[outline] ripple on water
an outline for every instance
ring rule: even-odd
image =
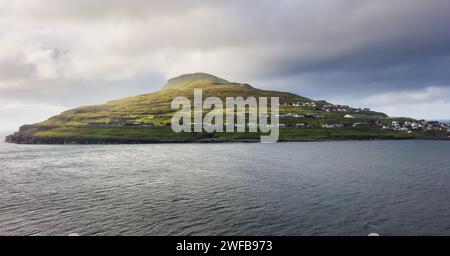
[[[356,141],[345,142],[254,144],[239,143],[229,144],[169,144],[147,145],[75,145],[65,146],[0,144],[0,235],[325,235],[366,235],[370,234],[393,235],[450,235],[450,143],[435,141]]]

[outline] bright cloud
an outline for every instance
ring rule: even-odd
[[[450,87],[429,86],[421,90],[414,90],[391,92],[374,95],[361,100],[361,104],[369,105],[378,111],[382,111],[392,116],[407,116],[426,119],[439,119],[443,120],[448,118],[448,111],[450,108]]]
[[[8,102],[6,103],[3,99],[3,103],[0,109],[0,117],[2,118],[2,122],[0,126],[0,131],[12,131],[17,130],[19,124],[30,124],[42,121],[46,119],[50,116],[60,113],[65,110],[65,107],[53,105],[37,104],[25,104],[18,102]]]
[[[387,104],[395,102],[396,103],[419,103],[428,102],[436,100],[450,101],[450,87],[445,87],[431,86],[425,88],[421,90],[409,90],[393,92],[390,92],[374,95],[364,99],[364,102],[371,104]]]

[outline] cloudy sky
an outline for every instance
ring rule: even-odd
[[[168,78],[184,73],[207,72],[235,82],[247,82],[256,87],[295,92],[304,96],[355,106],[367,106],[394,116],[407,116],[432,119],[450,119],[450,0],[282,0],[274,1],[258,0],[248,1],[176,0],[127,0],[0,0],[0,130],[13,130],[22,124],[41,121],[66,109],[81,105],[102,103],[108,100],[158,90]]]

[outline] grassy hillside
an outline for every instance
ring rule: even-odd
[[[445,134],[420,131],[409,133],[381,129],[381,125],[389,125],[393,120],[383,113],[346,107],[343,111],[339,110],[340,106],[335,106],[325,101],[315,101],[292,93],[262,90],[253,87],[247,84],[233,83],[211,75],[200,73],[185,75],[170,79],[160,91],[111,101],[101,105],[85,106],[66,111],[45,121],[31,125],[22,126],[19,132],[7,137],[7,142],[24,143],[130,143],[216,141],[255,141],[259,140],[260,133],[174,133],[169,125],[175,111],[171,109],[171,101],[178,96],[185,96],[193,101],[193,88],[203,88],[203,99],[210,96],[219,97],[225,102],[225,97],[279,97],[280,105],[280,121],[285,127],[280,128],[280,140],[313,140],[336,139],[375,139],[386,138],[393,139],[446,137]],[[310,104],[305,106],[292,104],[300,102]],[[340,125],[330,130],[327,125]],[[414,121],[413,119],[403,118],[402,121]]]
[[[203,88],[203,98],[211,96],[220,97],[224,102],[226,97],[236,97],[241,96],[245,98],[250,96],[259,97],[280,97],[280,102],[309,101],[311,100],[291,93],[268,91],[256,89],[247,84],[229,83],[194,83],[172,89],[165,89],[158,92],[147,94],[111,101],[102,105],[86,106],[67,111],[35,125],[48,126],[86,126],[90,123],[136,122],[140,122],[148,124],[163,125],[170,122],[171,118],[175,111],[171,109],[171,100],[178,96],[186,96],[193,102],[193,88]]]

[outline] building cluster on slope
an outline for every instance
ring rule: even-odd
[[[111,122],[92,122],[88,123],[88,126],[93,127],[136,127],[155,127],[155,125],[151,123],[135,122],[115,121]]]
[[[305,114],[291,113],[287,113],[285,114],[280,114],[276,115],[277,117],[282,118],[321,118],[324,116],[311,114]]]
[[[304,102],[288,102],[283,104],[283,106],[305,107],[310,108],[314,108],[320,110],[322,110],[328,112],[356,112],[354,113],[363,112],[367,112],[372,111],[368,108],[356,108],[345,105],[338,105],[327,103],[320,106],[315,102],[313,101],[306,101]]]
[[[322,110],[326,111],[327,112],[356,112],[354,113],[363,112],[367,112],[372,111],[368,108],[355,108],[345,105],[339,105],[329,104],[325,104],[324,106],[323,104]]]
[[[422,130],[423,131],[434,131],[449,132],[449,128],[450,129],[448,124],[441,123],[437,121],[430,121],[421,120],[417,121],[406,121],[402,122],[396,121],[392,121],[391,125],[386,125],[382,127],[382,128],[386,130],[403,131],[409,132]]]
[[[309,101],[305,102],[294,102],[284,103],[283,106],[291,106],[302,107],[315,108],[317,107],[317,103],[313,101]]]

